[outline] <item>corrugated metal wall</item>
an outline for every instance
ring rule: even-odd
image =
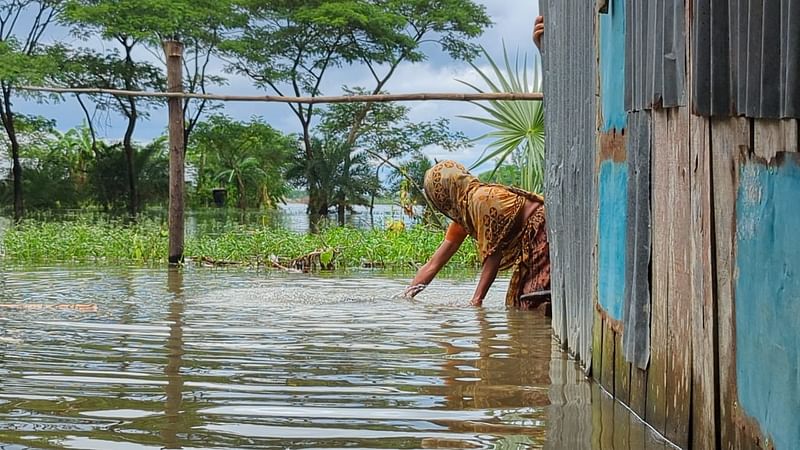
[[[628,156],[628,178],[629,182],[628,201],[626,263],[626,273],[623,318],[623,353],[625,360],[634,364],[641,369],[647,369],[650,355],[650,311],[651,307],[650,276],[651,244],[651,181],[650,177],[651,151],[651,122],[650,113],[646,111],[629,113],[627,150]]]
[[[545,117],[547,128],[546,192],[548,231],[551,240],[553,308],[553,328],[564,345],[579,356],[588,370],[591,365],[591,347],[594,312],[594,284],[593,275],[596,221],[596,192],[595,169],[596,147],[596,66],[594,26],[596,15],[594,0],[569,1],[557,0],[540,0],[540,10],[545,17],[544,64]]]
[[[693,112],[707,116],[721,116],[742,115],[753,118],[800,118],[800,51],[800,0],[694,0],[693,41],[692,64],[694,69],[693,86]]]
[[[685,37],[684,0],[638,0],[626,2],[626,93],[625,104],[628,111],[650,109],[658,106],[665,107],[685,106],[686,102]]]

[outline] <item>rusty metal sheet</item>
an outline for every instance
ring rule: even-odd
[[[685,12],[683,0],[650,0],[646,1],[628,0],[625,6],[626,20],[625,42],[626,46],[625,64],[626,110],[637,111],[665,107],[686,106],[686,85]]]
[[[696,0],[692,26],[693,40],[692,63],[694,72],[692,105],[695,113],[707,116],[744,116],[752,118],[800,118],[800,24],[797,20],[800,0]]]

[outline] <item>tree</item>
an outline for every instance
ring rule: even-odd
[[[55,122],[41,117],[15,114],[15,130],[20,150],[20,164],[26,173],[22,181],[22,186],[25,193],[25,201],[26,209],[44,208],[62,206],[75,207],[79,201],[73,175],[68,163],[70,156],[59,147],[60,134],[55,128]],[[0,188],[0,196],[4,200],[13,198],[13,189]]]
[[[132,90],[164,90],[163,71],[148,62],[134,61],[133,55],[136,50],[147,50],[160,59],[162,43],[165,39],[175,39],[184,42],[184,91],[205,93],[209,84],[222,84],[225,78],[207,73],[208,66],[227,29],[245,24],[244,17],[237,9],[237,2],[233,0],[175,0],[168,2],[160,0],[67,0],[63,22],[71,26],[75,34],[84,38],[97,37],[119,44],[121,52],[113,51],[100,54],[85,51],[76,57],[74,67],[88,69],[68,84],[83,86]],[[132,175],[136,173],[133,137],[138,119],[146,117],[148,108],[161,104],[160,101],[131,97],[114,97],[110,102],[104,97],[92,96],[101,109],[114,109],[126,117],[128,123],[123,140],[123,148],[126,155],[129,193],[129,209],[131,214],[136,214],[138,207],[137,181]],[[212,106],[206,99],[183,99],[184,124],[184,153],[196,124]],[[86,116],[93,135],[92,117],[80,96],[76,96]]]
[[[482,182],[496,183],[504,185],[521,187],[521,170],[522,164],[514,163],[505,163],[490,170],[479,174],[478,177]]]
[[[84,86],[128,90],[163,90],[165,85],[164,77],[159,69],[148,63],[135,61],[133,55],[136,48],[146,46],[148,41],[153,39],[153,28],[169,26],[171,15],[164,16],[164,22],[154,22],[159,13],[168,10],[169,4],[164,2],[121,0],[67,0],[62,18],[63,22],[72,27],[73,33],[85,39],[98,35],[103,39],[115,43],[120,47],[101,54],[86,50],[73,56],[73,67],[83,67]],[[125,155],[128,190],[128,209],[131,216],[135,216],[139,210],[135,162],[136,158],[133,139],[138,120],[147,116],[147,109],[162,102],[151,99],[145,99],[129,96],[113,96],[109,101],[95,95],[95,100],[100,107],[116,110],[126,118],[127,124],[122,144]]]
[[[483,7],[470,0],[321,0],[301,3],[287,1],[259,2],[254,1],[244,2],[250,20],[240,35],[223,44],[232,61],[229,70],[248,76],[260,87],[282,95],[290,93],[296,96],[320,96],[322,84],[332,70],[345,64],[361,64],[367,68],[375,83],[367,92],[380,93],[402,63],[424,61],[423,44],[436,44],[456,59],[470,59],[477,51],[468,40],[479,35],[490,22]],[[308,161],[313,161],[318,155],[315,151],[325,147],[312,145],[312,126],[316,110],[315,105],[289,104],[290,108],[300,123],[305,156]],[[309,180],[309,212],[325,215],[329,206],[324,203],[325,193],[318,190],[319,183]],[[352,147],[361,123],[372,106],[364,104],[353,118],[350,132],[343,142]]]
[[[128,178],[125,169],[128,165],[125,153],[119,151],[120,144],[107,144],[101,141],[96,145],[97,151],[88,172],[88,183],[91,188],[91,194],[94,201],[107,210],[117,211],[126,209],[125,195],[128,190],[127,183]],[[142,187],[138,193],[142,205],[157,202],[162,204],[166,201],[168,193],[168,163],[166,138],[162,136],[143,146],[139,146],[134,149],[134,164],[135,170],[134,177],[141,182]]]
[[[433,162],[426,156],[422,155],[418,155],[405,162],[391,172],[389,179],[393,191],[399,193],[400,199],[400,204],[408,216],[414,216],[414,206],[423,206],[427,203],[424,192],[420,189],[424,183],[424,176],[427,171],[433,167]]]
[[[286,176],[286,172],[294,147],[293,139],[272,128],[259,118],[254,118],[249,122],[237,122],[224,115],[213,115],[206,121],[199,123],[195,131],[195,139],[189,149],[188,156],[199,172],[198,191],[200,195],[208,194],[212,187],[224,186],[236,192],[238,208],[244,209],[253,204],[257,206],[275,207],[289,192]]]
[[[327,140],[335,140],[351,150],[354,156],[363,152],[374,169],[374,183],[380,185],[380,170],[386,166],[394,166],[397,160],[412,157],[420,157],[423,149],[430,146],[435,146],[451,151],[463,147],[467,141],[463,134],[450,131],[448,119],[439,119],[435,121],[415,123],[408,118],[409,108],[398,104],[388,103],[373,104],[368,107],[362,103],[344,103],[331,105],[322,114],[318,129]],[[338,195],[333,199],[337,207],[339,225],[344,225],[344,212],[351,203],[343,191],[338,191]],[[348,176],[351,157],[349,153],[344,153],[342,162],[344,166],[342,183],[349,184]],[[356,95],[365,93],[364,89],[359,88],[351,89],[344,87],[346,93]],[[370,202],[370,208],[374,206],[374,190]],[[353,122],[359,120],[358,124]]]
[[[60,10],[62,2],[57,0],[15,0],[0,2],[0,97],[0,119],[9,142],[12,160],[14,211],[15,220],[21,219],[23,214],[23,199],[22,166],[20,162],[20,146],[17,134],[15,113],[13,107],[14,88],[22,84],[35,83],[56,70],[58,56],[62,53],[57,45],[48,47],[41,45],[41,38]],[[20,20],[20,18],[30,16],[30,20]]]

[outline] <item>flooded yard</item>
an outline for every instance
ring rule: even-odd
[[[504,282],[494,287],[484,309],[466,308],[473,284],[453,279],[438,282],[414,301],[391,298],[403,289],[406,278],[365,272],[334,276],[315,276],[202,269],[175,271],[147,269],[99,269],[87,267],[4,268],[0,280],[0,448],[158,449],[163,448],[612,448],[617,449],[668,448],[623,407],[587,380],[552,338],[548,319],[529,313],[504,310]]]

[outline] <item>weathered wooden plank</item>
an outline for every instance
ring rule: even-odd
[[[794,149],[795,152],[800,152],[800,120],[795,119],[794,122],[794,133],[795,141],[794,139],[795,144]]]
[[[711,126],[712,146],[711,155],[714,209],[715,267],[719,352],[719,396],[721,449],[728,450],[738,448],[736,436],[735,415],[736,391],[734,291],[734,280],[735,260],[734,253],[736,192],[738,183],[739,155],[748,151],[750,140],[750,126],[748,118],[726,118],[724,119],[712,119]]]
[[[596,311],[595,313],[593,329],[592,362],[591,370],[592,376],[595,380],[600,380],[602,371],[602,350],[603,340],[602,336],[603,328],[603,320],[600,312]]]
[[[800,341],[797,324],[800,313],[800,280],[798,270],[800,215],[797,208],[800,189],[800,154],[782,152],[770,167],[755,159],[741,160],[736,202],[734,311],[735,315],[736,389],[738,404],[737,424],[744,425],[746,436],[763,436],[762,442],[769,442],[764,447],[797,448],[800,443],[800,429],[796,416],[800,408],[800,353],[797,346]]]
[[[670,188],[670,154],[665,145],[669,141],[668,118],[666,110],[653,110],[652,115],[653,130],[651,155],[652,199],[652,255],[651,353],[647,379],[647,398],[645,420],[659,432],[663,434],[666,428],[666,396],[667,382],[666,361],[668,350],[668,276],[670,245],[669,224],[671,220],[671,210],[667,194]]]
[[[630,379],[630,399],[629,406],[633,412],[637,414],[640,418],[644,420],[646,413],[647,387],[648,389],[647,377],[648,372],[644,370],[639,369],[635,366],[631,366]]]
[[[622,335],[618,333],[615,333],[615,359],[614,382],[614,393],[617,400],[627,405],[630,403],[630,382],[631,364],[626,361],[621,350],[622,346]]]
[[[796,119],[789,119],[782,121],[784,140],[787,152],[796,152],[800,151],[800,130],[798,127],[800,122]]]
[[[757,156],[770,163],[779,152],[798,152],[798,128],[796,119],[756,119],[754,122],[754,151]]]
[[[601,385],[610,393],[614,395],[615,358],[615,334],[611,327],[610,323],[605,319],[603,322],[603,341],[602,358],[603,362],[601,372]]]
[[[691,282],[690,261],[691,247],[690,232],[691,224],[690,207],[689,116],[688,108],[681,107],[669,110],[669,120],[670,142],[666,145],[669,150],[670,185],[668,194],[671,220],[669,222],[670,248],[668,267],[668,353],[666,371],[667,376],[666,429],[665,437],[682,448],[688,448],[689,441],[691,392]]]
[[[711,181],[711,157],[709,119],[692,115],[691,120],[691,237],[692,309],[692,447],[702,449],[717,449],[716,420],[716,340],[716,310],[713,283],[712,239],[714,232]]]

